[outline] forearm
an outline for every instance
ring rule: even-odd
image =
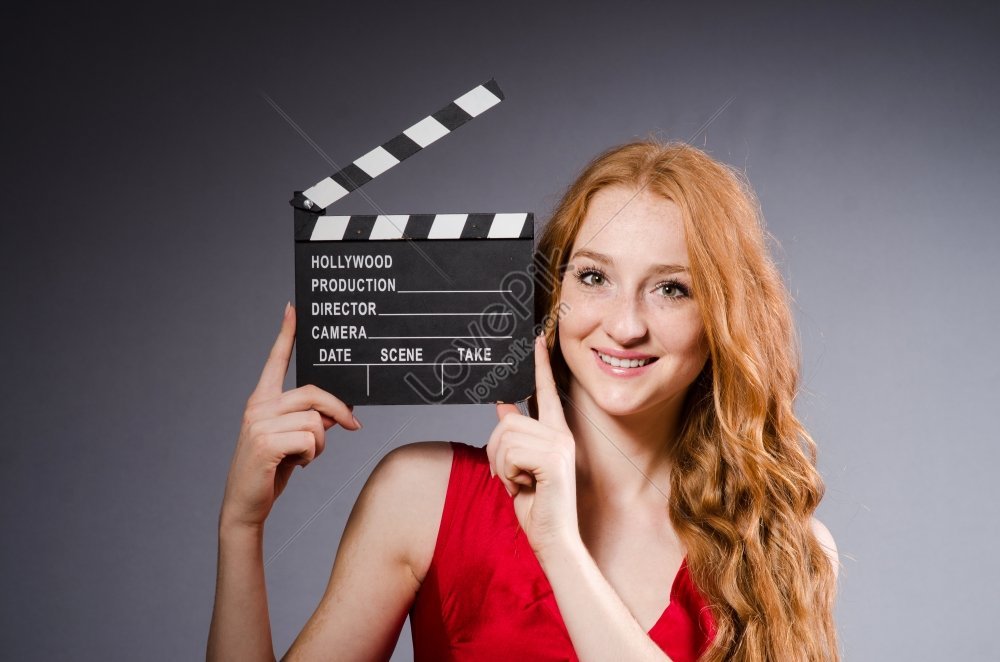
[[[576,653],[581,662],[615,659],[641,660],[669,662],[669,658],[643,630],[603,575],[580,539],[575,539],[547,553],[539,555],[539,561],[549,581]]]
[[[268,611],[263,561],[263,530],[234,525],[219,524],[218,568],[215,603],[207,647],[206,659],[211,662],[218,660],[263,661],[271,662],[275,661]]]

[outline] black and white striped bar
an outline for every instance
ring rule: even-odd
[[[303,192],[306,198],[321,209],[325,209],[335,202],[414,154],[501,102],[505,97],[493,78],[454,100],[441,109],[411,126],[397,136],[362,156],[346,167]]]
[[[434,214],[354,215],[344,216],[301,215],[296,218],[295,241],[354,241],[410,239],[531,239],[533,235],[533,213],[442,213]]]

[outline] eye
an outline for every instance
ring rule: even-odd
[[[603,284],[606,280],[606,274],[598,268],[581,268],[575,272],[576,279],[583,284],[589,287],[595,287]]]
[[[678,281],[671,280],[657,285],[657,290],[661,292],[665,298],[678,299],[690,296],[688,288]]]

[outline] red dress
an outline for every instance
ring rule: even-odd
[[[511,499],[500,481],[491,478],[486,449],[459,442],[451,442],[454,455],[439,533],[429,570],[410,610],[414,660],[578,660],[550,584],[519,525]],[[669,605],[648,634],[674,662],[694,662],[716,633],[711,614],[689,575],[685,558],[672,584]]]

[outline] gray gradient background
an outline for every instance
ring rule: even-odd
[[[651,133],[685,141],[732,97],[730,106],[692,142],[746,171],[758,192],[793,296],[804,350],[801,414],[820,445],[819,465],[829,490],[818,512],[838,541],[842,565],[837,617],[845,654],[851,660],[997,659],[997,523],[995,418],[998,408],[997,196],[1000,155],[997,8],[769,7],[646,3],[582,6],[354,5],[328,3],[260,10],[243,7],[65,10],[15,14],[13,38],[5,42],[3,293],[2,610],[0,644],[5,659],[196,659],[203,656],[215,589],[217,516],[240,417],[293,288],[290,193],[330,173],[330,167],[263,100],[268,93],[334,159],[343,165],[458,94],[494,75],[508,95],[504,104],[365,188],[382,209],[394,212],[532,210],[543,220],[580,167],[600,149]],[[282,655],[319,602],[348,512],[375,460],[368,461],[410,415],[416,418],[391,447],[416,440],[455,439],[483,445],[496,421],[492,406],[358,408],[363,433],[330,432],[327,453],[294,479],[267,521],[268,592],[276,653]],[[373,211],[353,195],[336,206],[341,213]],[[408,624],[393,659],[412,657]]]

